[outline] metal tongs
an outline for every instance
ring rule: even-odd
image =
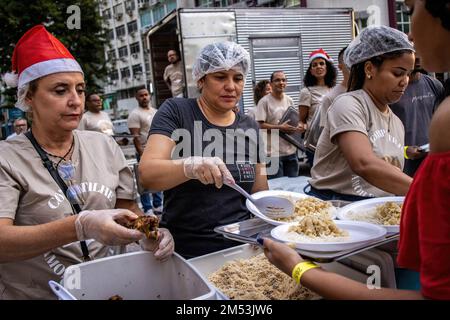
[[[256,199],[248,193],[237,184],[235,182],[231,182],[224,179],[224,184],[234,189],[239,192],[246,197],[249,201],[253,203],[261,213],[272,219],[283,218],[289,217],[293,215],[294,211],[294,204],[288,199],[283,197],[275,196],[266,196]]]

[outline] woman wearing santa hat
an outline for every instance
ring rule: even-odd
[[[85,83],[81,67],[66,48],[42,26],[38,25],[26,32],[16,45],[12,59],[12,73],[3,78],[9,86],[18,86],[17,107],[32,113],[33,123],[28,134],[22,134],[12,140],[0,143],[0,257],[0,299],[41,299],[54,298],[48,285],[49,280],[60,280],[68,266],[88,260],[107,256],[111,251],[111,246],[121,246],[140,240],[144,249],[154,251],[156,258],[165,259],[173,252],[173,241],[169,231],[160,229],[159,241],[145,239],[144,234],[136,230],[128,229],[121,225],[134,220],[142,213],[136,205],[133,178],[121,151],[114,141],[100,133],[76,130],[84,109]]]
[[[304,78],[304,87],[300,92],[299,103],[300,125],[306,133],[305,136],[307,136],[311,129],[311,125],[314,114],[318,111],[323,97],[335,86],[337,74],[331,59],[327,52],[320,48],[312,52],[309,57],[309,66]],[[312,167],[313,153],[311,152],[307,152],[308,161]]]

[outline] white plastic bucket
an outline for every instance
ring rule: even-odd
[[[59,288],[53,283],[49,283],[58,298],[64,300],[72,299],[83,300],[106,300],[117,294],[125,300],[170,300],[174,299],[181,300],[193,299],[198,300],[212,300],[217,298],[215,289],[189,262],[176,253],[166,261],[162,262],[156,260],[151,252],[140,251],[104,258],[68,267],[64,274],[64,288]]]

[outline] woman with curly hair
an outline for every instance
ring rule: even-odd
[[[269,80],[265,79],[260,81],[255,85],[254,90],[254,103],[255,107],[251,108],[247,113],[247,115],[251,117],[253,119],[255,119],[256,106],[261,99],[262,98],[266,95],[272,92],[272,88]]]
[[[337,74],[336,70],[329,55],[322,49],[318,49],[311,53],[309,59],[309,66],[304,78],[304,88],[300,91],[299,104],[299,113],[300,121],[299,125],[300,131],[305,132],[305,141],[310,132],[313,117],[316,112],[320,112],[320,107],[323,97],[331,91],[331,88],[335,86]],[[306,153],[309,165],[312,167],[313,163],[314,153],[307,148]]]
[[[299,105],[300,123],[306,131],[311,123],[311,121],[313,116],[320,105],[323,97],[329,92],[331,88],[335,86],[337,74],[331,59],[327,53],[322,48],[311,52],[309,59],[309,66],[304,78],[304,87],[300,92]]]
[[[293,274],[298,282],[328,299],[433,299],[450,300],[450,209],[448,202],[450,191],[450,131],[448,130],[450,121],[450,99],[448,96],[441,104],[433,116],[430,128],[430,153],[416,174],[404,203],[401,217],[399,249],[397,261],[399,266],[419,272],[420,276],[420,291],[387,289],[371,290],[365,285],[335,274],[324,271],[311,262],[306,262],[292,249],[285,245],[264,238],[265,254],[272,263],[289,275]],[[414,42],[417,52],[422,58],[422,63],[425,69],[435,72],[450,71],[450,0],[405,0],[411,15],[411,32],[410,37]]]

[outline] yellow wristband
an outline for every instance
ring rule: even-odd
[[[304,273],[305,272],[310,269],[319,267],[319,266],[312,262],[308,261],[304,261],[299,263],[293,268],[292,275],[292,277],[296,282],[300,284],[300,282],[301,278]]]
[[[407,156],[407,152],[408,146],[404,146],[404,158],[407,159],[411,159]]]

